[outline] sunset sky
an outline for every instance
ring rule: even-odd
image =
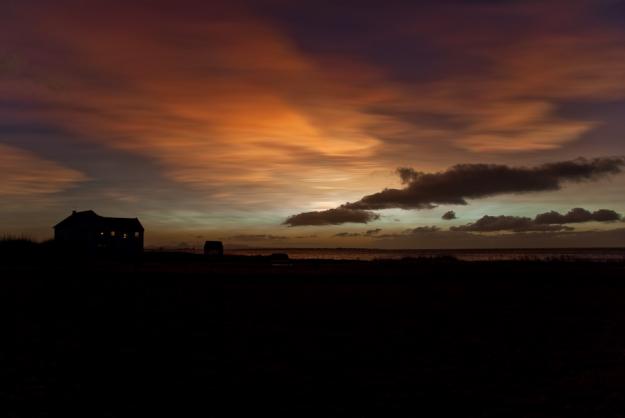
[[[92,209],[102,216],[139,217],[146,229],[146,246],[197,246],[206,239],[221,239],[229,246],[272,247],[362,247],[407,248],[574,246],[625,246],[625,0],[513,1],[237,1],[4,0],[0,4],[0,234],[23,235],[42,240],[52,236],[52,226],[75,210]]]

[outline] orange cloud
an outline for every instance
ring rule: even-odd
[[[474,152],[514,152],[556,149],[578,139],[598,125],[597,121],[564,118],[558,114],[560,104],[568,101],[587,102],[605,102],[625,98],[625,88],[622,82],[625,77],[625,33],[583,33],[568,36],[544,35],[535,36],[501,46],[484,49],[482,57],[486,62],[482,71],[457,75],[414,89],[415,99],[400,98],[393,106],[395,110],[438,115],[453,123],[438,132],[436,138]]]
[[[299,51],[295,45],[280,33],[260,21],[245,17],[232,21],[204,22],[200,25],[178,22],[162,29],[176,31],[175,44],[168,44],[159,28],[145,27],[128,16],[113,27],[104,22],[68,18],[58,12],[46,16],[41,23],[41,30],[52,35],[54,40],[72,51],[74,68],[70,68],[57,79],[63,91],[51,91],[29,79],[21,81],[32,88],[21,91],[39,90],[39,99],[55,104],[40,116],[59,122],[85,139],[103,142],[108,146],[151,158],[158,162],[170,178],[200,189],[225,187],[220,196],[224,200],[259,198],[226,191],[239,187],[278,192],[287,198],[302,185],[319,178],[329,179],[325,186],[357,194],[351,187],[381,165],[372,160],[381,141],[365,129],[376,118],[360,108],[384,94],[383,87],[366,91],[350,84],[376,76],[364,67],[360,76],[341,74],[340,63],[329,69]],[[87,71],[90,77],[72,79],[71,72]]]
[[[499,28],[484,27],[459,37],[439,19],[423,20],[418,31],[403,35],[427,40],[452,55],[459,50],[470,49],[481,64],[478,71],[460,68],[427,81],[393,79],[382,62],[365,63],[347,55],[340,57],[306,51],[274,23],[252,15],[243,7],[218,9],[214,15],[190,20],[118,4],[119,10],[108,10],[105,20],[88,8],[49,8],[28,14],[27,25],[17,21],[34,40],[24,51],[27,71],[0,81],[0,89],[8,97],[38,101],[49,106],[14,116],[26,120],[34,116],[58,123],[83,138],[154,160],[169,178],[199,190],[211,190],[208,197],[243,205],[302,206],[302,202],[349,201],[387,185],[392,168],[419,159],[427,161],[433,148],[441,155],[453,152],[493,153],[550,150],[566,146],[599,125],[597,121],[570,119],[558,114],[562,101],[604,101],[625,97],[625,51],[623,34],[605,29],[548,30],[542,25],[533,33],[521,34],[504,43],[491,41]],[[515,11],[544,24],[545,6],[533,2]],[[567,18],[573,21],[586,10],[583,5],[571,11]],[[32,47],[43,42],[59,56]],[[432,170],[456,161],[434,161]],[[372,177],[370,173],[389,171],[386,177]],[[493,17],[507,12],[491,7]],[[400,115],[415,114],[410,121]]]
[[[52,194],[69,188],[87,179],[85,175],[77,171],[62,166],[54,162],[43,159],[30,152],[6,145],[0,144],[0,189],[0,197],[16,197]]]

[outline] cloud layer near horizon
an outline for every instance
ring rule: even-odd
[[[510,216],[501,215],[499,216],[493,216],[485,215],[475,222],[460,226],[451,227],[450,231],[479,232],[497,232],[502,231],[525,232],[544,231],[542,232],[557,231],[571,231],[573,228],[564,224],[570,224],[590,222],[616,222],[622,219],[623,216],[612,210],[602,209],[592,212],[582,208],[574,208],[565,214],[561,214],[555,211],[538,214],[534,219],[528,217]]]
[[[387,189],[364,197],[359,201],[342,205],[338,208],[319,212],[309,212],[289,217],[285,222],[292,226],[309,225],[336,224],[349,222],[366,223],[376,219],[374,210],[399,208],[404,209],[431,209],[440,204],[467,205],[467,199],[474,199],[509,193],[522,193],[552,191],[560,190],[565,182],[579,182],[594,181],[622,172],[625,161],[623,157],[580,159],[544,164],[534,167],[514,167],[497,164],[462,164],[456,165],[442,172],[432,173],[422,173],[410,168],[399,168],[398,173],[405,187],[401,189]],[[337,213],[361,216],[350,216],[336,217]]]
[[[582,208],[574,208],[565,214],[561,214],[557,212],[553,211],[548,212],[537,215],[533,221],[537,224],[557,224],[580,223],[595,221],[598,222],[612,222],[622,220],[622,215],[613,210],[605,209],[600,209],[593,212]]]
[[[479,232],[497,232],[501,231],[524,232],[531,232],[540,231],[544,232],[557,231],[573,230],[573,228],[560,224],[540,224],[528,217],[508,216],[503,215],[497,216],[492,216],[486,215],[475,222],[461,226],[451,227],[450,231]]]

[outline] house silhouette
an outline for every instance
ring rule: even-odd
[[[54,238],[57,243],[64,246],[92,252],[104,252],[126,254],[135,254],[143,252],[144,230],[138,218],[120,218],[104,217],[97,214],[92,210],[78,212],[73,211],[71,215],[54,226]]]

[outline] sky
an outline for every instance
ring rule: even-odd
[[[407,248],[625,246],[625,14],[625,0],[469,1],[229,1],[5,0],[0,5],[0,235],[23,235],[40,240],[52,237],[52,226],[76,210],[93,210],[102,216],[138,217],[146,229],[146,246],[195,247],[210,239],[222,239],[227,246],[274,247],[362,247]]]

